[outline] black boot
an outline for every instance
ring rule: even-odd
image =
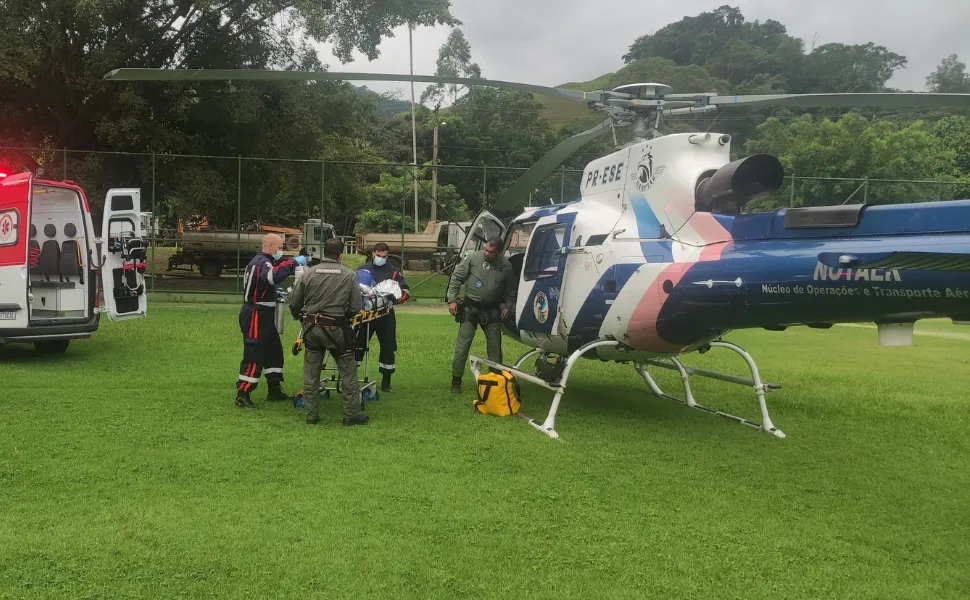
[[[243,408],[255,408],[255,405],[252,403],[249,392],[241,391],[237,391],[237,394],[235,402],[236,406]]]
[[[355,417],[350,419],[346,418],[343,419],[343,425],[346,426],[363,425],[369,422],[369,415],[364,413],[360,413]]]
[[[457,377],[453,376],[451,390],[452,394],[461,394],[461,377]]]
[[[381,391],[386,392],[393,392],[393,389],[391,387],[391,373],[386,373],[386,371],[383,375],[383,379],[381,385]]]
[[[288,401],[293,402],[295,397],[286,395],[279,382],[271,382],[269,385],[269,389],[266,400],[271,402],[274,401]]]

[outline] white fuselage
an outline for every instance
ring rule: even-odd
[[[510,227],[509,255],[526,250],[517,291],[516,322],[519,337],[525,344],[558,354],[569,354],[581,344],[598,339],[617,339],[631,350],[599,349],[598,356],[605,359],[631,359],[678,354],[691,348],[670,345],[656,335],[656,318],[666,298],[665,287],[676,285],[685,270],[698,261],[716,257],[730,236],[709,213],[694,211],[694,189],[700,176],[729,163],[730,147],[716,134],[681,134],[637,143],[587,164],[580,185],[582,200],[563,206],[541,207],[520,215]],[[532,230],[527,237],[523,228]]]

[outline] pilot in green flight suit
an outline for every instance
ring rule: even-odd
[[[447,290],[447,297],[450,312],[460,324],[452,366],[452,393],[460,393],[461,381],[470,348],[476,334],[477,325],[481,325],[486,338],[488,359],[497,363],[502,363],[501,320],[506,318],[515,300],[516,282],[512,264],[501,255],[505,243],[499,236],[488,240],[483,250],[470,253],[465,260],[456,267]],[[464,284],[464,299],[460,309],[458,302],[459,287]]]

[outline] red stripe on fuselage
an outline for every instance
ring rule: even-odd
[[[668,295],[663,289],[664,282],[669,281],[671,286],[676,286],[687,271],[693,266],[693,262],[671,264],[662,270],[645,292],[633,312],[628,327],[628,344],[636,350],[663,353],[676,353],[684,350],[685,346],[671,344],[661,339],[658,334],[656,325],[659,314]]]

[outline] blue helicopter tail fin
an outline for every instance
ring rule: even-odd
[[[934,271],[970,271],[970,254],[964,253],[904,251],[858,254],[832,252],[819,254],[818,259],[824,265],[835,268],[862,267],[873,269],[915,270]],[[843,257],[849,262],[840,262]]]

